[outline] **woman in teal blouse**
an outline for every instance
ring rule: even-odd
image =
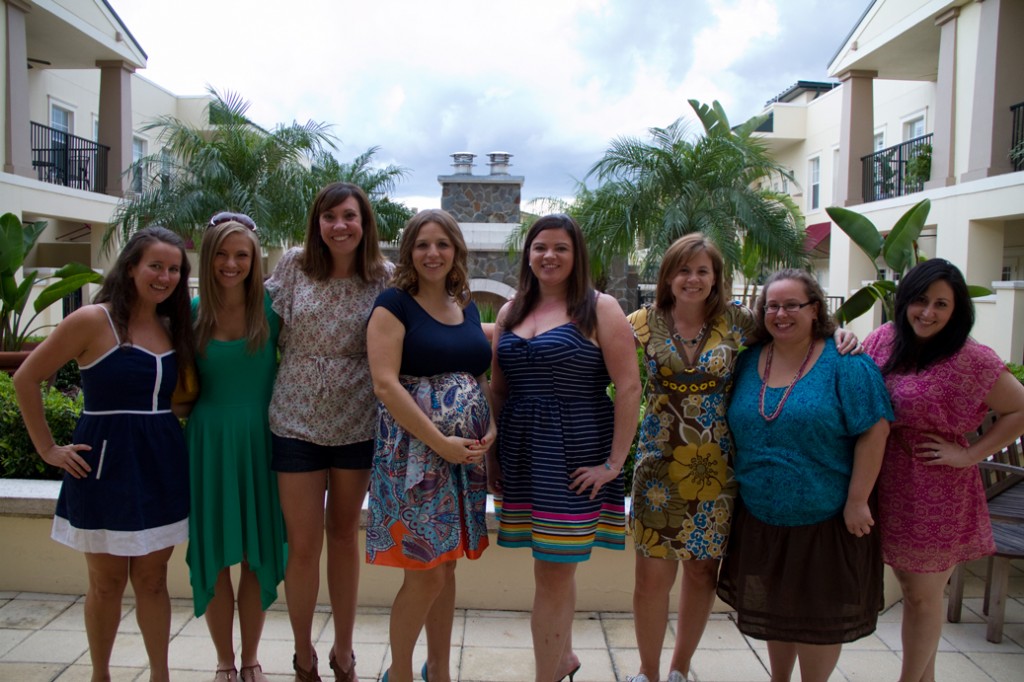
[[[773,681],[788,680],[798,659],[803,682],[826,682],[838,660],[842,644],[873,633],[882,597],[882,562],[871,494],[880,466],[892,412],[880,371],[866,355],[839,356],[831,336],[836,324],[828,316],[823,292],[812,276],[802,270],[784,270],[769,277],[755,306],[756,338],[763,342],[740,356],[728,418],[735,440],[735,472],[740,492],[719,585],[718,596],[737,609],[739,630],[749,636],[767,641]]]

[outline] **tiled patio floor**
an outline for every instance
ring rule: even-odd
[[[0,681],[88,681],[90,672],[83,622],[83,597],[32,593],[0,593]],[[981,582],[976,576],[968,582],[962,623],[944,625],[938,664],[940,682],[1021,682],[1024,678],[1024,571],[1019,563],[1013,569],[1003,642],[997,645],[986,641],[981,609]],[[525,682],[533,679],[533,661],[530,646],[529,614],[520,612],[457,610],[452,650],[453,680],[484,682]],[[636,671],[639,661],[630,614],[593,612],[578,614],[574,627],[574,645],[583,664],[575,682],[617,681]],[[765,645],[740,635],[729,614],[714,614],[694,660],[693,673],[700,682],[765,682],[769,679]],[[845,647],[832,680],[893,682],[899,676],[901,603],[881,614],[877,633]],[[171,655],[172,680],[186,682],[210,682],[216,657],[203,620],[194,618],[189,600],[173,600]],[[364,607],[357,618],[356,647],[362,681],[377,680],[387,664],[388,610]],[[291,682],[291,634],[285,607],[276,604],[269,613],[261,645],[261,661],[270,681]],[[114,681],[147,680],[146,657],[131,603],[127,601],[113,656]],[[325,680],[333,679],[325,664],[333,633],[327,609],[317,612],[315,626]],[[673,634],[672,627],[666,637],[663,670],[666,674]],[[984,564],[974,564],[971,570],[981,572]],[[421,644],[417,667],[425,654]]]

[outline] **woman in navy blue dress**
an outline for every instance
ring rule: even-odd
[[[588,260],[579,226],[567,215],[550,215],[537,220],[526,235],[517,296],[500,310],[495,331],[492,367],[492,392],[495,413],[499,414],[497,460],[487,460],[488,478],[494,491],[501,494],[499,546],[531,548],[534,559],[535,594],[531,622],[538,682],[572,678],[581,665],[572,647],[576,566],[589,558],[593,546],[624,550],[624,486],[621,471],[636,431],[641,390],[632,329],[615,298],[595,292],[590,282]],[[609,382],[616,386],[614,403],[606,394]]]
[[[19,404],[35,449],[46,462],[65,471],[52,531],[53,539],[85,553],[90,576],[85,605],[85,622],[94,679],[109,679],[109,662],[121,615],[121,598],[129,579],[136,597],[136,615],[150,662],[150,681],[167,682],[170,603],[166,585],[167,563],[175,545],[186,540],[188,531],[188,461],[182,429],[171,409],[171,396],[178,380],[193,363],[193,338],[187,285],[189,268],[182,239],[164,228],[149,227],[134,234],[113,265],[93,303],[70,314],[29,357],[14,377]],[[39,384],[72,358],[80,365],[85,405],[71,444],[55,444],[44,415]]]

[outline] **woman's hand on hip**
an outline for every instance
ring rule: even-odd
[[[54,444],[45,452],[41,454],[42,459],[47,463],[71,474],[74,478],[79,479],[86,477],[91,470],[90,466],[77,452],[82,451],[90,451],[92,447],[85,444],[73,444],[61,446]]]
[[[569,488],[579,494],[584,494],[587,490],[591,489],[590,499],[594,499],[604,485],[614,480],[620,474],[619,470],[606,468],[603,464],[595,466],[578,468],[571,475],[572,481]]]

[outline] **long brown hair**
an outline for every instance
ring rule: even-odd
[[[253,354],[264,344],[269,336],[269,328],[264,311],[264,293],[260,243],[257,234],[240,222],[232,220],[206,228],[203,234],[200,257],[198,309],[194,327],[199,354],[205,356],[206,348],[217,325],[217,311],[223,307],[222,289],[217,283],[214,272],[216,256],[226,238],[233,234],[241,234],[246,237],[252,250],[251,267],[244,283],[245,303],[245,335],[247,352]]]
[[[178,359],[178,377],[183,381],[186,373],[194,364],[194,340],[188,286],[190,267],[182,237],[160,226],[151,226],[133,233],[106,276],[100,290],[93,298],[93,303],[109,303],[111,318],[122,343],[131,343],[129,323],[138,294],[131,272],[139,264],[146,249],[155,243],[162,242],[177,248],[181,252],[180,279],[169,297],[157,305],[156,314],[168,321],[172,346]]]
[[[573,266],[569,277],[566,298],[567,314],[583,335],[588,337],[593,336],[597,323],[596,298],[589,274],[589,261],[582,233],[577,223],[566,214],[553,214],[538,219],[529,229],[524,244],[519,275],[518,290],[503,324],[505,329],[511,329],[520,324],[536,305],[539,298],[539,283],[529,265],[529,254],[533,242],[541,232],[551,229],[561,229],[569,235],[573,248]]]
[[[704,317],[706,321],[713,321],[725,312],[728,301],[722,292],[725,285],[723,280],[724,260],[717,246],[701,232],[686,235],[678,239],[665,251],[659,271],[655,292],[656,307],[663,315],[670,315],[675,302],[672,292],[672,281],[681,268],[698,254],[702,252],[706,253],[711,260],[715,282],[705,304]]]
[[[468,272],[468,251],[464,238],[457,222],[448,212],[440,209],[426,209],[415,214],[407,223],[403,229],[399,249],[398,262],[395,269],[391,284],[414,296],[418,291],[418,277],[412,261],[412,253],[420,231],[427,223],[434,223],[440,226],[453,245],[455,252],[451,270],[446,280],[446,290],[460,307],[465,307],[471,299]]]
[[[365,282],[376,282],[385,276],[385,259],[380,249],[378,229],[370,201],[364,191],[355,184],[344,182],[334,182],[322,188],[312,204],[308,218],[305,243],[300,265],[304,273],[313,279],[322,281],[330,277],[333,262],[331,253],[320,232],[320,216],[327,211],[332,209],[351,197],[355,197],[360,208],[363,234],[356,251],[356,273]]]

